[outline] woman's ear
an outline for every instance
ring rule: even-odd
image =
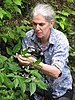
[[[50,28],[52,28],[53,27],[55,22],[53,18],[50,22]]]

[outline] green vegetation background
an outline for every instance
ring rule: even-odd
[[[44,83],[40,81],[41,75],[37,72],[39,71],[35,70],[30,71],[26,69],[21,69],[19,64],[18,63],[14,58],[15,53],[16,53],[20,52],[21,48],[21,41],[22,39],[25,35],[26,31],[27,31],[32,28],[32,21],[30,15],[30,13],[36,2],[39,2],[50,3],[53,8],[56,12],[56,23],[54,27],[64,32],[64,33],[67,37],[69,41],[70,47],[69,65],[71,70],[74,81],[73,83],[75,88],[75,51],[75,1],[73,0],[36,0],[0,0],[0,99],[3,100],[27,100],[25,99],[29,100],[29,96],[33,94],[35,91],[37,87],[39,87],[43,89],[46,89],[46,87]],[[20,73],[23,73],[26,72],[24,76],[21,76]],[[38,62],[34,65],[36,65],[39,63],[39,59]],[[34,78],[35,76],[35,80]]]

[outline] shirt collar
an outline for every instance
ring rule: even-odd
[[[55,37],[55,33],[54,28],[51,28],[51,31],[49,41],[50,44],[55,44],[55,39],[56,41]]]

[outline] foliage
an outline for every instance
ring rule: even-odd
[[[22,69],[19,64],[16,60],[15,61],[13,54],[14,56],[16,52],[20,53],[21,47],[21,39],[25,36],[25,32],[33,27],[30,26],[30,22],[25,19],[22,15],[21,10],[23,7],[23,5],[22,0],[4,0],[4,1],[0,3],[2,4],[0,10],[0,27],[0,98],[3,100],[12,100],[16,99],[20,100],[24,100],[24,98],[28,98],[29,100],[29,96],[33,94],[36,90],[37,86],[43,89],[46,89],[46,85],[41,81],[41,77],[42,77],[38,71],[33,69],[34,70]],[[38,62],[37,60],[37,62],[36,65]]]
[[[31,70],[24,68],[22,69],[16,62],[15,63],[13,59],[14,59],[12,55],[10,58],[8,58],[4,56],[0,55],[0,96],[2,99],[2,100],[6,99],[4,100],[8,99],[11,100],[16,99],[14,100],[19,99],[21,100],[21,97],[23,100],[24,96],[26,96],[25,92],[30,91],[30,95],[32,95],[36,90],[36,88],[37,86],[41,88],[46,90],[46,85],[40,80],[42,77],[38,72],[38,70]],[[20,96],[19,98],[19,94],[20,92]],[[38,61],[37,61],[38,63],[40,62]]]
[[[75,32],[74,32],[74,22],[73,21],[74,21],[74,16],[75,16],[75,9],[74,9],[74,3],[73,3],[73,0],[67,0],[67,1],[66,0],[62,0],[62,2],[61,3],[59,2],[60,3],[60,7],[59,4],[58,5],[57,4],[54,7],[56,12],[56,28],[63,31],[67,36],[68,34],[75,34]],[[68,2],[67,2],[68,1]],[[57,3],[58,3],[58,2]],[[70,2],[70,3],[69,2]],[[70,4],[71,3],[71,4]],[[60,9],[60,10],[59,10]]]
[[[21,68],[19,64],[14,58],[15,52],[20,53],[21,49],[21,41],[24,36],[26,31],[32,28],[30,22],[30,15],[29,8],[31,12],[31,10],[34,5],[34,4],[37,0],[31,0],[32,1],[25,0],[0,0],[0,96],[1,100],[16,100],[16,99],[20,100],[24,100],[24,98],[28,98],[26,99],[28,100],[30,95],[32,95],[35,91],[37,87],[39,87],[43,89],[46,89],[46,87],[44,83],[40,80],[42,77],[38,71],[33,69],[30,70],[26,68]],[[41,0],[41,2],[47,1],[49,3],[53,6],[56,12],[56,23],[55,28],[56,28],[63,31],[68,37],[68,35],[70,36],[75,35],[74,19],[75,15],[75,9],[74,4],[75,6],[74,0],[60,0],[60,2],[55,0],[56,1],[50,0]],[[73,45],[70,45],[70,55],[72,58],[75,57],[75,49]],[[71,66],[73,72],[75,72],[75,70],[74,66],[75,65]],[[38,65],[40,60],[38,58],[38,61],[34,64],[37,65]]]

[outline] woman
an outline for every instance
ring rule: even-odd
[[[69,49],[69,44],[67,39],[65,35],[60,31],[53,28],[55,21],[55,13],[53,9],[51,8],[49,4],[37,4],[33,10],[32,13],[33,29],[27,32],[25,37],[24,37],[22,45],[23,47],[23,49],[30,47],[41,48],[42,52],[43,52],[43,56],[42,61],[38,64],[42,67],[40,68],[37,66],[34,67],[41,72],[45,77],[43,77],[43,81],[47,84],[48,84],[48,95],[49,93],[48,97],[44,91],[44,93],[43,95],[39,94],[41,93],[36,91],[36,93],[34,95],[34,99],[32,100],[44,100],[41,98],[44,98],[46,100],[72,100],[72,77],[69,68],[67,64],[68,63]],[[30,65],[37,60],[37,57],[33,57],[25,58],[20,55],[17,56],[17,57],[19,61],[22,65]],[[41,89],[40,91],[42,91]]]

